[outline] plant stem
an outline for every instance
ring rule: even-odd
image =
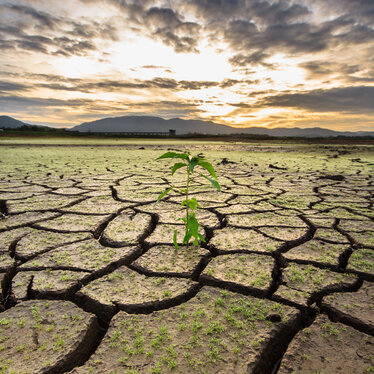
[[[188,202],[189,194],[189,190],[190,174],[189,165],[187,168],[187,174],[186,191],[186,200],[187,204],[186,205],[186,214],[185,231],[185,235],[187,235],[188,229],[189,208]],[[189,246],[189,239],[186,244],[187,250]]]

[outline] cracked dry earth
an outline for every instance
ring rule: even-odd
[[[170,178],[170,166],[153,160],[167,150],[166,146],[126,147],[1,147],[0,180],[0,306],[0,373],[230,373],[374,373],[374,188],[373,184],[374,158],[373,148],[345,147],[259,147],[239,146],[194,146],[193,152],[202,152],[214,163],[222,188],[222,193],[214,192],[200,178],[194,181],[192,189],[201,205],[198,216],[206,242],[198,248],[173,248],[172,237],[175,228],[183,228],[175,221],[184,214],[180,207],[182,196],[170,195],[155,208],[154,203],[159,193],[172,183],[183,186],[182,173]]]

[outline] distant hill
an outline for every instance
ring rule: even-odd
[[[260,127],[240,128],[235,128],[208,121],[194,120],[186,120],[175,118],[167,120],[159,117],[145,116],[125,116],[119,117],[106,118],[90,122],[83,123],[72,128],[71,130],[82,132],[102,132],[106,133],[135,132],[168,132],[170,128],[176,130],[176,135],[181,135],[197,133],[203,134],[214,135],[222,134],[223,135],[233,134],[264,135],[280,137],[323,137],[346,136],[374,136],[374,132],[342,132],[325,129],[319,127],[302,129],[300,128],[281,128],[269,129]]]
[[[30,125],[21,121],[20,121],[8,116],[0,116],[0,128],[18,128],[24,126],[30,126]]]
[[[24,130],[27,131],[56,131],[61,129],[55,129],[47,126],[30,124],[20,121],[8,116],[0,116],[0,129]]]
[[[196,134],[217,135],[227,135],[231,134],[236,135],[242,134],[249,135],[261,135],[277,137],[334,137],[338,136],[361,137],[374,137],[374,131],[370,132],[358,131],[360,132],[341,132],[317,127],[311,128],[277,128],[271,129],[259,127],[240,128],[236,128],[208,121],[196,120],[185,120],[178,118],[169,119],[167,120],[159,117],[149,116],[125,116],[119,117],[106,118],[90,122],[86,122],[69,129],[72,131],[96,133],[112,133],[135,132],[167,132],[171,129],[176,130],[176,135]],[[44,126],[28,124],[8,116],[0,116],[0,128],[40,131],[63,132],[67,129],[61,129]]]

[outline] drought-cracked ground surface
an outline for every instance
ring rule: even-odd
[[[199,247],[173,249],[172,238],[175,228],[183,229],[178,220],[182,215],[181,196],[172,193],[154,208],[157,195],[171,184],[184,185],[182,172],[170,177],[170,165],[165,161],[153,161],[168,148],[164,146],[80,147],[62,147],[2,146],[0,166],[0,373],[222,373],[374,373],[374,153],[371,147],[345,146],[215,146],[190,146],[194,153],[203,152],[216,168],[223,192],[213,191],[201,178],[194,181],[192,190],[202,207],[197,214],[206,242]]]

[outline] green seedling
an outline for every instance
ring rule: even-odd
[[[195,167],[199,166],[204,169],[209,173],[209,176],[201,173],[196,173],[200,176],[208,180],[213,187],[220,192],[220,187],[217,176],[213,167],[204,157],[196,156],[191,156],[189,152],[184,153],[166,152],[155,160],[166,159],[179,159],[181,162],[175,162],[172,168],[171,173],[173,176],[175,172],[180,169],[185,169],[186,173],[186,183],[184,188],[178,190],[175,186],[168,187],[160,194],[155,204],[156,205],[167,194],[172,191],[178,191],[185,196],[185,197],[180,206],[185,207],[185,217],[179,219],[183,221],[185,229],[185,234],[183,240],[183,245],[189,246],[191,240],[193,237],[192,244],[198,246],[199,242],[199,238],[202,242],[206,242],[204,238],[199,232],[199,224],[196,218],[196,211],[200,206],[195,197],[191,198],[189,196],[192,177],[195,171]],[[178,244],[177,240],[178,230],[174,230],[173,241],[176,250],[178,248]]]

